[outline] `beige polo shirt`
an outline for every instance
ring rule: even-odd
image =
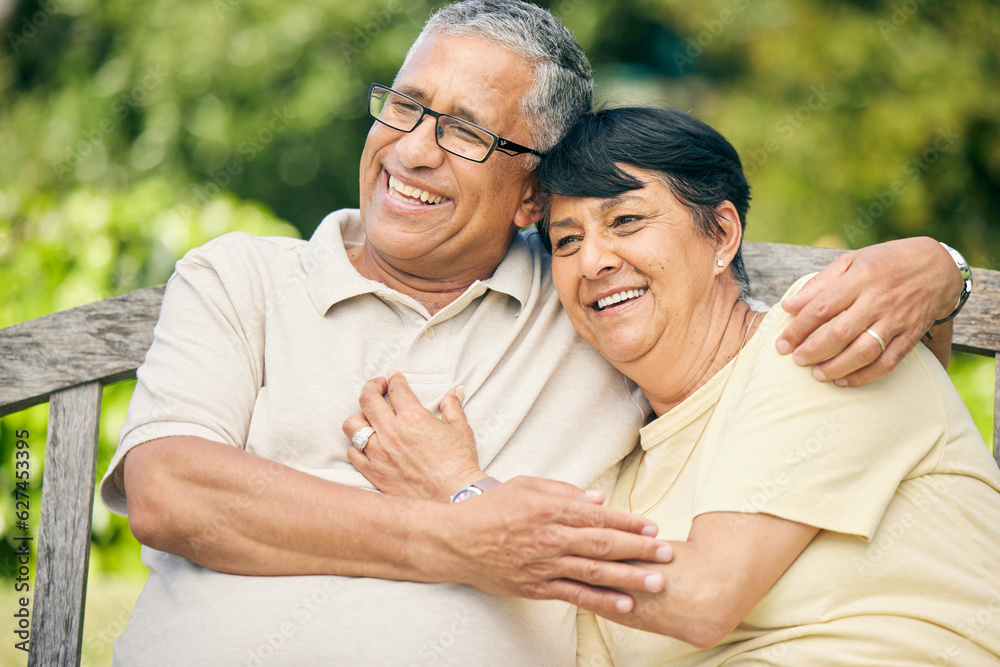
[[[778,307],[772,309],[737,358],[685,401],[641,430],[641,449],[626,461],[610,505],[633,509],[657,521],[661,539],[685,540],[695,516],[709,512],[766,513],[821,528],[818,535],[741,623],[718,647],[702,651],[677,639],[636,630],[582,613],[580,625],[581,665],[683,666],[774,665],[792,666],[953,665],[984,667],[1000,664],[1000,473],[947,373],[922,344],[889,375],[864,387],[846,388],[813,380],[810,370],[777,353],[773,343],[792,317]]]
[[[335,482],[368,489],[372,486],[345,458],[350,443],[340,430],[343,419],[359,410],[358,397],[365,381],[392,368],[402,370],[425,406],[435,409],[447,388],[465,386],[465,410],[476,433],[481,466],[501,481],[524,473],[591,487],[632,449],[648,408],[638,391],[579,338],[563,313],[550,280],[549,261],[534,234],[516,236],[504,261],[489,279],[475,282],[459,299],[432,316],[418,302],[356,273],[344,249],[364,242],[357,210],[328,215],[309,241],[230,234],[186,254],[168,284],[153,343],[141,368],[118,450],[101,485],[102,499],[113,512],[127,512],[121,460],[131,447],[156,438],[188,434],[228,444]],[[142,558],[151,575],[114,653],[121,664],[338,664],[363,665],[501,664],[572,664],[575,648],[574,609],[567,604],[494,597],[469,587],[337,577],[242,577],[210,571],[178,557],[143,547]]]

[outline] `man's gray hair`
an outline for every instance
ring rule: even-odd
[[[408,52],[403,64],[404,68],[424,40],[431,34],[483,38],[499,45],[535,63],[531,86],[520,103],[530,130],[534,148],[542,153],[550,150],[580,116],[590,111],[593,100],[593,82],[590,64],[582,49],[568,29],[548,11],[535,5],[517,0],[464,0],[444,7],[429,18],[422,31]]]

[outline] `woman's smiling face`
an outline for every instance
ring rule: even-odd
[[[620,167],[646,185],[611,198],[575,198],[555,195],[551,198],[550,231],[554,285],[569,317],[583,337],[620,369],[640,360],[659,346],[670,346],[673,355],[702,342],[697,340],[709,315],[715,277],[725,270],[717,266],[716,258],[728,259],[717,252],[717,244],[694,226],[690,210],[678,200],[663,179],[655,172],[619,163]]]

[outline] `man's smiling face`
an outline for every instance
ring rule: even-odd
[[[532,224],[528,218],[541,212],[536,202],[524,203],[535,194],[533,174],[522,166],[526,158],[494,152],[485,163],[476,163],[446,152],[436,144],[434,118],[426,115],[412,132],[404,133],[374,121],[368,135],[360,167],[361,209],[369,250],[398,270],[427,280],[446,280],[472,273],[481,279],[490,275],[503,258],[517,224]],[[524,145],[533,145],[520,105],[531,83],[532,67],[528,60],[483,39],[429,34],[397,77],[392,87],[436,111],[463,118],[498,135]]]

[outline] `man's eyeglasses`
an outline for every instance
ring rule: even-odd
[[[435,136],[438,146],[450,153],[478,163],[485,162],[496,149],[510,156],[525,153],[537,155],[542,153],[503,138],[469,122],[453,116],[437,112],[423,105],[412,98],[379,84],[371,84],[368,105],[370,115],[388,127],[407,133],[415,129],[427,114],[435,119]]]

